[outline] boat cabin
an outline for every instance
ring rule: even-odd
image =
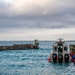
[[[68,47],[66,43],[64,41],[60,40],[56,42],[53,44],[53,52],[57,54],[62,53],[60,54],[64,54],[68,52]]]

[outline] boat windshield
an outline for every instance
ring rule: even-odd
[[[62,53],[62,46],[58,46],[58,53]]]
[[[67,51],[67,47],[64,47],[64,51]]]
[[[55,46],[54,49],[55,52],[57,52],[57,46]]]

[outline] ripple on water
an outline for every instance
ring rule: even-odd
[[[1,51],[0,54],[0,75],[75,75],[75,67],[73,63],[64,64],[66,63],[58,64],[59,63],[53,64],[55,63],[49,63],[47,60],[47,59],[49,56],[50,55],[52,42],[51,43],[49,42],[44,42],[39,44],[42,46],[40,49],[34,50],[14,50],[16,51],[12,50],[11,51],[9,50],[5,51]],[[49,46],[50,44],[50,48]],[[45,49],[44,47],[45,45]]]

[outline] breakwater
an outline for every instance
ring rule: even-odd
[[[31,49],[38,49],[38,46],[36,46],[32,44],[15,44],[11,46],[0,46],[0,50],[18,50]]]
[[[39,45],[38,40],[34,40],[34,44],[14,44],[10,46],[0,46],[0,50],[20,50],[33,49],[38,49],[39,48],[38,45]]]

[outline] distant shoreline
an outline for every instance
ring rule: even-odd
[[[0,40],[0,42],[35,42],[32,40]],[[55,42],[57,40],[37,40],[40,42]],[[65,40],[63,41],[70,42],[74,42],[75,40]]]

